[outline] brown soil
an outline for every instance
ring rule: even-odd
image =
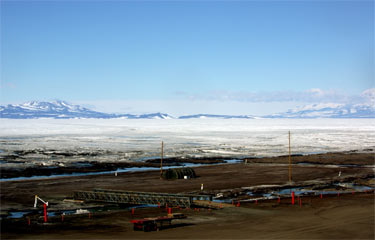
[[[304,155],[296,155],[292,156],[293,163],[305,163],[326,164],[330,164],[353,165],[373,165],[375,162],[375,152],[369,151],[372,153],[358,153],[354,151],[349,152],[325,153],[320,154]],[[259,158],[245,158],[244,161],[248,160],[248,163],[287,163],[290,156],[279,156],[281,157]]]
[[[31,226],[28,226],[26,218],[13,220],[5,219],[1,220],[1,238],[61,239],[66,238],[78,239],[89,238],[101,239],[106,238],[216,238],[240,238],[244,239],[255,238],[333,239],[350,238],[374,239],[374,191],[370,193],[361,193],[327,196],[322,199],[315,197],[303,197],[301,209],[298,205],[292,206],[289,198],[282,199],[280,204],[275,200],[252,203],[241,203],[241,207],[212,210],[202,209],[198,212],[191,210],[179,210],[187,215],[189,219],[173,221],[172,226],[157,232],[134,232],[129,222],[132,218],[130,211],[121,211],[96,213],[90,218],[86,215],[67,216],[62,224],[60,217],[51,218],[48,225],[36,224],[42,220],[33,216]],[[247,163],[247,164],[215,165],[195,168],[198,179],[168,181],[159,179],[160,171],[129,173],[119,173],[117,177],[110,175],[56,178],[50,179],[1,182],[1,211],[32,209],[34,195],[37,194],[57,208],[64,198],[71,196],[74,190],[89,190],[96,188],[141,191],[180,193],[192,192],[199,193],[202,182],[206,193],[215,193],[226,190],[236,193],[241,191],[241,188],[269,184],[284,184],[288,182],[288,165]],[[300,166],[294,165],[292,171],[293,180],[295,184],[303,185],[307,182],[318,181],[328,183],[332,181],[357,182],[373,184],[374,172],[371,167],[343,167],[329,168],[325,166]],[[358,154],[323,155],[314,155],[301,157],[301,161],[319,162],[324,160],[324,164],[357,164],[369,165],[374,164],[372,154]],[[166,212],[157,208],[137,209],[135,218],[151,217],[166,214]],[[273,159],[280,164],[283,157]],[[337,177],[340,170],[341,176]]]
[[[60,218],[49,219],[50,225],[37,224],[34,220],[29,227],[26,219],[21,219],[17,223],[7,224],[2,224],[2,238],[7,239],[15,238],[28,239],[125,239],[133,239],[137,238],[146,239],[175,239],[179,238],[200,239],[257,239],[261,238],[270,239],[374,239],[374,196],[370,194],[349,194],[338,197],[334,196],[321,198],[317,197],[302,197],[303,206],[291,205],[290,199],[283,199],[279,205],[275,199],[272,204],[270,201],[264,203],[260,201],[256,204],[244,204],[240,207],[215,210],[202,209],[198,212],[193,210],[181,210],[173,209],[174,212],[181,212],[189,217],[186,219],[173,221],[171,226],[167,226],[157,232],[134,232],[130,220],[147,217],[166,215],[166,211],[162,209],[137,209],[133,217],[130,211],[93,214],[90,219],[87,214],[79,216],[66,216],[63,223]]]

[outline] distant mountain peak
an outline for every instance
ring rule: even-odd
[[[112,115],[98,112],[87,109],[82,107],[78,105],[73,105],[61,100],[56,100],[52,102],[40,101],[32,101],[21,104],[14,105],[10,104],[6,106],[0,106],[0,118],[18,118],[22,119],[33,118],[107,118]]]
[[[251,119],[255,118],[254,116],[246,115],[224,115],[206,114],[197,114],[195,115],[190,115],[180,116],[179,119],[191,119],[198,118],[202,119],[207,118],[213,118],[230,119],[236,119],[234,118],[243,119]]]
[[[293,109],[288,110],[287,112],[269,115],[265,117],[272,118],[375,118],[375,106],[371,104],[351,104],[329,103],[321,103],[319,104],[313,104],[307,105]]]
[[[6,106],[0,106],[0,118],[22,119],[39,118],[54,118],[58,119],[77,118],[117,118],[140,119],[169,119],[174,117],[164,113],[155,113],[138,115],[126,114],[111,114],[94,111],[79,105],[74,105],[62,100],[55,100],[50,102],[42,101],[32,101],[21,104],[14,105],[10,104]]]

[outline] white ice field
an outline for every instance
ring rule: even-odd
[[[137,160],[150,157],[160,157],[160,142],[164,141],[165,156],[191,157],[208,156],[229,156],[233,157],[250,156],[258,157],[265,156],[275,156],[288,154],[288,131],[291,131],[292,154],[302,154],[339,151],[371,149],[375,149],[375,119],[369,119],[186,119],[146,119],[142,120],[120,119],[32,119],[28,120],[8,119],[0,119],[0,151],[5,152],[12,150],[29,150],[38,148],[60,150],[108,150],[122,153],[121,160]]]

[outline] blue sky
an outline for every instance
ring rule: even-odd
[[[282,111],[297,105],[314,102],[346,102],[360,99],[363,92],[374,87],[374,1],[140,1],[1,1],[1,104],[18,103],[26,101],[59,99],[86,105],[101,111],[134,113],[160,111],[178,115],[187,113],[254,114]]]

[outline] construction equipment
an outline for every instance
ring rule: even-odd
[[[130,204],[137,204],[166,205],[171,206],[190,207],[193,203],[194,200],[212,200],[212,196],[208,195],[177,194],[164,193],[142,192],[125,191],[117,190],[95,189],[92,191],[75,191],[73,197],[76,200],[94,201],[101,202],[121,203]]]
[[[235,205],[226,203],[218,202],[209,201],[205,200],[194,200],[193,202],[194,206],[205,207],[205,208],[218,209],[231,207],[235,207]]]
[[[173,214],[168,214],[168,216],[158,217],[152,218],[148,218],[133,220],[129,221],[134,225],[133,229],[136,231],[146,231],[144,232],[151,231],[155,231],[163,227],[163,223],[167,223],[171,226],[171,221],[175,219],[183,219],[188,217],[181,213],[175,213]]]
[[[48,202],[45,201],[38,196],[36,194],[35,197],[34,207],[35,209],[37,205],[37,201],[40,200],[42,203],[43,201],[43,205],[44,203],[47,207],[48,206]]]
[[[163,179],[171,180],[172,179],[184,179],[186,175],[186,179],[195,178],[196,178],[196,174],[193,168],[172,168],[174,169],[169,169],[163,172],[161,176],[162,176]]]
[[[46,224],[47,222],[47,210],[48,202],[45,201],[36,195],[35,196],[34,208],[36,208],[37,204],[37,202],[39,199],[42,203],[43,201],[44,209],[44,220]]]

